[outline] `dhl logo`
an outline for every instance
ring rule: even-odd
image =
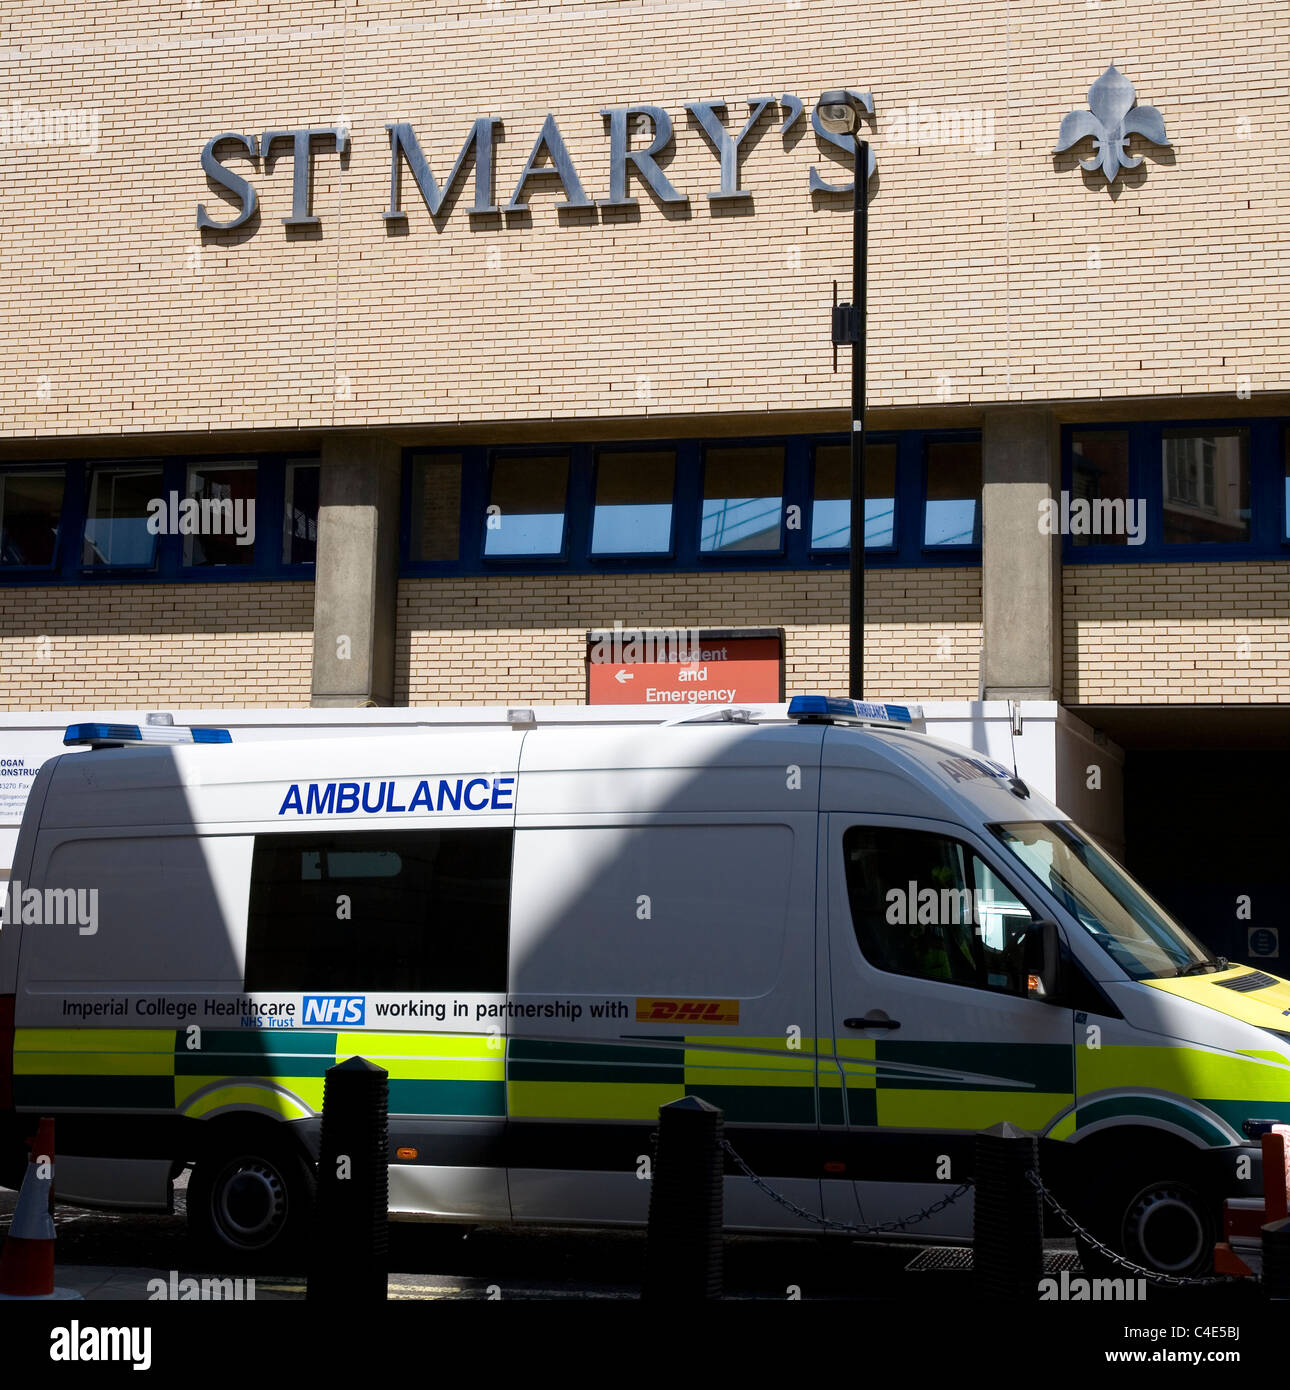
[[[637,998],[636,1003],[636,1022],[663,1022],[693,1024],[737,1024],[739,1020],[739,1001],[654,999],[650,998]]]

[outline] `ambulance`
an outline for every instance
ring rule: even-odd
[[[968,1241],[973,1221],[971,1181],[975,1134],[1006,1120],[1040,1136],[1043,1182],[1092,1234],[1154,1272],[1189,1275],[1210,1266],[1223,1200],[1260,1193],[1259,1125],[1290,1120],[1290,984],[1213,957],[1067,817],[999,762],[925,734],[918,708],[807,696],[755,709],[694,708],[674,719],[556,727],[517,710],[505,721],[239,744],[220,729],[76,724],[36,778],[19,835],[0,942],[0,1116],[5,1182],[13,1185],[38,1118],[56,1118],[60,1200],[88,1206],[166,1210],[186,1169],[188,1223],[209,1254],[251,1262],[284,1261],[307,1228],[326,1070],[359,1055],[388,1071],[391,1214],[452,1225],[508,1223],[632,1226],[646,1221],[658,1108],[698,1096],[722,1110],[729,1144],[774,1197],[727,1161],[726,1229],[766,1233],[893,1226],[910,1241]]]

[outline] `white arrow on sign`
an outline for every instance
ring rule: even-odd
[[[621,669],[615,673],[615,680],[620,684],[633,679],[635,674]]]

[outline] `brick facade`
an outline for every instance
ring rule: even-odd
[[[1290,564],[1271,563],[1104,566],[1066,566],[1063,573],[1064,697],[1066,703],[1125,704],[1290,703]]]
[[[8,589],[0,600],[0,669],[4,676],[0,706],[7,710],[132,707],[154,703],[163,708],[307,706],[310,702],[313,608],[313,584],[208,584]]]
[[[411,705],[508,702],[581,703],[585,700],[586,630],[623,627],[716,627],[777,625],[785,627],[787,693],[847,693],[847,575],[762,572],[748,574],[502,577],[402,580],[399,587],[395,699]],[[980,571],[974,568],[872,571],[867,577],[866,690],[874,695],[977,699],[981,632]]]
[[[975,5],[879,0],[858,12],[843,0],[557,4],[391,0],[348,4],[100,4],[87,28],[82,5],[7,6],[8,94],[31,108],[95,108],[99,149],[0,147],[7,198],[0,275],[0,334],[12,349],[0,383],[0,437],[748,413],[846,405],[846,373],[832,374],[827,329],[833,279],[849,282],[849,200],[808,191],[809,168],[844,184],[849,170],[808,128],[816,94],[841,83],[874,91],[879,172],[872,211],[870,401],[874,407],[1207,394],[1234,401],[1244,377],[1255,395],[1290,387],[1290,147],[1285,140],[1290,11],[1281,0],[1164,0],[1149,7],[986,1]],[[608,141],[600,108],[636,102],[663,106],[676,129],[666,174],[690,202],[665,208],[633,177],[638,206],[558,213],[553,179],[532,181],[529,213],[470,218],[471,165],[436,228],[405,171],[405,228],[389,227],[389,121],[410,121],[438,179],[444,179],[477,115],[500,118],[495,198],[508,201],[547,113],[553,113],[590,201],[608,197]],[[196,232],[197,204],[226,221],[234,208],[201,171],[201,148],[215,134],[334,124],[344,118],[353,136],[347,163],[321,143],[314,156],[313,228],[290,228],[291,145],[277,145],[272,171],[229,157],[260,193],[259,225],[228,234]],[[1059,127],[1111,56],[1164,119],[1172,149],[1151,148],[1113,193],[1053,149]],[[718,162],[683,104],[724,95],[728,128],[741,130],[750,96],[804,99],[808,108],[785,137],[783,109],[768,110],[744,147],[745,208],[710,201]],[[951,144],[941,112],[979,116],[981,139]],[[936,138],[916,112],[912,141],[897,138],[913,102],[936,115]]]

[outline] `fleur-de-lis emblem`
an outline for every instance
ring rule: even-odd
[[[1161,146],[1169,146],[1161,113],[1154,106],[1135,106],[1136,96],[1132,82],[1111,64],[1088,90],[1089,111],[1072,111],[1063,118],[1054,153],[1061,153],[1089,135],[1095,139],[1095,158],[1080,161],[1081,167],[1090,173],[1100,167],[1109,184],[1114,181],[1120,168],[1133,169],[1142,163],[1142,156],[1127,156],[1128,135],[1136,133]]]

